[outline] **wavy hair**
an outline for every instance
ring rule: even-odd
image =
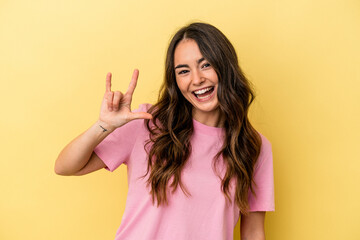
[[[214,158],[213,164],[215,168],[221,156],[226,167],[225,175],[221,177],[222,184],[221,188],[226,198],[231,202],[230,194],[231,180],[236,179],[235,201],[242,214],[248,214],[248,199],[249,189],[254,195],[253,176],[254,166],[260,153],[261,139],[257,131],[253,128],[248,119],[248,110],[255,97],[249,82],[244,75],[239,66],[235,49],[223,33],[213,26],[205,23],[192,23],[176,32],[169,45],[166,56],[164,81],[161,87],[158,102],[148,110],[154,118],[145,122],[150,134],[150,138],[146,145],[148,153],[148,164],[146,176],[151,172],[147,181],[151,188],[152,199],[159,205],[167,203],[167,194],[170,194],[169,190],[175,191],[179,185],[186,195],[190,194],[181,181],[181,173],[191,153],[191,145],[190,141],[193,131],[192,110],[193,106],[184,98],[177,85],[175,76],[174,61],[174,54],[176,46],[184,39],[190,39],[195,40],[204,58],[212,65],[218,76],[218,87],[217,91],[220,115],[222,119],[225,132],[222,148]]]

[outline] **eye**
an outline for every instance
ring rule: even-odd
[[[178,72],[178,75],[184,74],[189,72],[189,70],[182,70]]]
[[[202,68],[207,68],[211,66],[210,63],[204,63],[206,64],[202,65]]]

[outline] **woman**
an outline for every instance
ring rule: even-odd
[[[130,107],[139,72],[135,69],[127,93],[111,92],[111,73],[106,76],[106,90],[101,107],[99,120],[95,124],[65,147],[56,161],[55,172],[62,175],[83,175],[104,168],[112,172],[122,163],[127,164],[129,189],[126,206],[121,225],[116,234],[117,239],[233,239],[233,230],[241,214],[241,239],[265,239],[264,228],[265,211],[274,211],[274,193],[271,145],[267,139],[252,127],[247,117],[248,109],[254,98],[249,83],[239,68],[237,56],[233,47],[226,37],[215,27],[204,23],[193,23],[179,30],[172,39],[168,48],[166,60],[165,80],[161,89],[158,102],[153,106],[146,104],[132,112]]]

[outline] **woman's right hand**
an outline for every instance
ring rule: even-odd
[[[137,119],[151,119],[152,115],[148,113],[144,112],[131,112],[131,106],[132,96],[136,86],[139,72],[136,68],[133,73],[132,78],[127,91],[124,95],[121,91],[111,91],[111,78],[112,76],[110,72],[106,75],[106,89],[101,106],[99,121],[106,124],[105,128],[109,128],[112,130],[122,126],[132,120]]]

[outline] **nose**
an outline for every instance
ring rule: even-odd
[[[197,70],[196,70],[191,73],[193,73],[192,76],[192,83],[195,85],[201,85],[205,80],[205,79],[202,75],[201,71]]]

